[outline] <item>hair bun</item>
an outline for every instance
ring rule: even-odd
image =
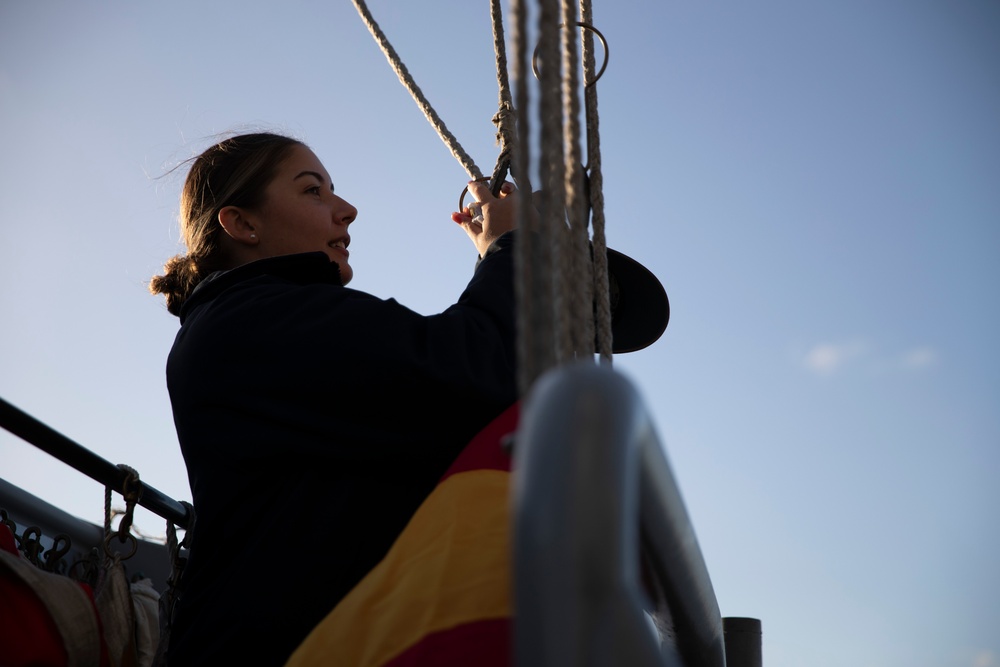
[[[176,255],[165,262],[163,275],[154,276],[149,282],[149,291],[153,294],[165,294],[167,308],[170,313],[179,316],[180,310],[189,295],[200,280],[198,267],[194,259],[188,255]]]

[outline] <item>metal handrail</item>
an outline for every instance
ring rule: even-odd
[[[526,401],[517,438],[513,495],[514,553],[515,654],[517,667],[575,665],[649,665],[726,667],[722,621],[712,585],[684,504],[648,414],[631,383],[610,369],[589,364],[556,369],[541,378]],[[676,634],[676,642],[659,640],[644,612],[651,607],[640,581],[640,534],[644,550],[663,589]]]
[[[121,493],[129,477],[129,472],[115,465],[4,400],[0,398],[0,426],[98,482]],[[140,482],[141,488],[138,504],[183,529],[189,529],[191,520],[188,508],[148,484]]]

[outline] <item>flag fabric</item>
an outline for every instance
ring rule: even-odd
[[[343,665],[353,667],[398,667],[480,665],[487,667],[509,666],[512,627],[509,493],[511,458],[503,440],[515,432],[519,414],[517,403],[494,420],[468,444],[412,518],[383,560],[321,621],[286,663],[286,667],[311,667],[315,665]]]

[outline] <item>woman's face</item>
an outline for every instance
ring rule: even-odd
[[[338,264],[343,284],[347,284],[354,274],[348,262],[350,238],[347,226],[356,219],[357,209],[334,193],[332,180],[320,161],[310,149],[300,145],[294,147],[278,167],[274,178],[265,189],[264,201],[254,218],[259,245],[258,250],[264,257],[315,251],[325,252],[330,259]]]

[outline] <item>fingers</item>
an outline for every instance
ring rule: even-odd
[[[466,224],[470,222],[482,225],[482,210],[492,202],[506,197],[517,189],[515,185],[507,180],[502,184],[499,197],[494,197],[486,181],[474,180],[468,183],[467,190],[472,197],[472,201],[464,207],[463,211],[452,213],[452,220],[459,224]]]
[[[469,194],[477,201],[489,201],[494,199],[487,183],[480,181],[470,181],[468,185]]]
[[[516,190],[513,183],[506,181],[501,185],[500,191],[498,196],[494,197],[488,183],[481,181],[470,181],[467,187],[468,193],[472,195],[473,199],[486,205],[490,203],[504,198]]]
[[[493,196],[488,183],[481,181],[471,181],[468,185],[469,193],[474,197],[476,201],[487,202],[507,196],[515,190],[515,185],[507,180],[502,184],[499,197]]]
[[[473,200],[467,205],[463,204],[464,210],[450,214],[453,222],[460,225],[470,238],[482,257],[490,244],[500,236],[516,226],[516,198],[507,199],[517,190],[513,183],[505,182],[501,187],[499,197],[494,197],[487,183],[479,181],[471,181],[468,185],[468,194],[472,195]]]
[[[462,212],[452,212],[451,219],[456,223],[463,226],[473,226],[481,229],[484,221],[481,210],[473,207],[477,206],[474,202]]]

